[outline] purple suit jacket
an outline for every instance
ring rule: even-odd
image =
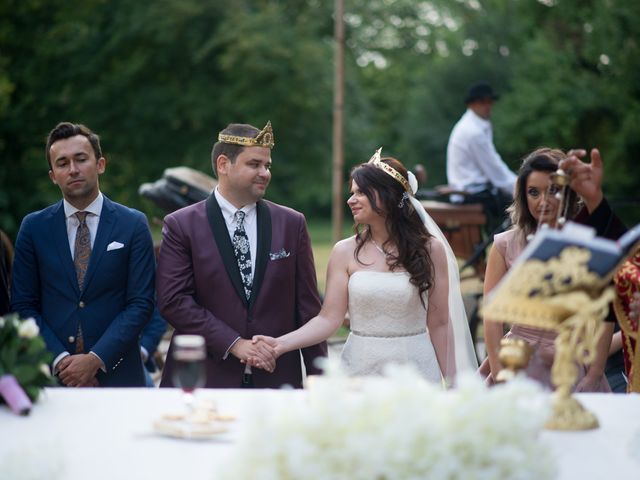
[[[230,354],[223,360],[224,355],[238,336],[248,340],[257,333],[276,337],[296,329],[318,314],[321,306],[318,294],[312,250],[304,216],[295,210],[262,200],[257,203],[257,245],[256,264],[251,298],[247,301],[242,286],[240,276],[226,224],[213,194],[208,199],[172,213],[165,218],[157,271],[157,298],[161,314],[175,329],[175,334],[198,334],[204,336],[208,350],[206,387],[240,388],[245,367],[237,358]],[[287,384],[298,388],[302,386],[302,371],[299,351],[293,351],[278,357],[276,369],[272,374],[257,368],[252,369],[254,386],[261,388],[277,388]],[[307,373],[319,373],[314,363],[317,357],[326,356],[327,348],[325,342],[302,350]],[[172,386],[173,358],[171,344],[160,386]]]

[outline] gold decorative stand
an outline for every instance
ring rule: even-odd
[[[524,370],[527,366],[532,353],[532,349],[528,343],[523,339],[511,338],[503,338],[500,343],[499,359],[504,368],[497,374],[496,381],[500,383],[509,381],[516,377],[520,371]]]
[[[557,387],[554,394],[553,413],[545,428],[556,430],[583,430],[595,428],[599,426],[597,418],[583,407],[571,394],[571,387],[575,384],[578,373],[577,362],[587,365],[591,364],[595,357],[597,349],[597,344],[604,328],[603,320],[607,315],[609,303],[613,300],[614,294],[612,287],[606,287],[596,299],[581,291],[558,296],[557,301],[565,300],[576,309],[576,313],[558,324],[557,330],[558,334],[555,341],[555,355],[551,373],[552,383]]]
[[[515,324],[520,324],[557,332],[555,343],[555,355],[551,373],[551,380],[555,387],[552,415],[545,428],[556,430],[584,430],[598,427],[597,417],[583,407],[571,394],[571,388],[575,384],[578,373],[578,362],[587,365],[594,361],[598,341],[604,329],[603,319],[607,315],[609,302],[614,298],[613,289],[608,286],[611,275],[602,278],[589,270],[587,266],[592,254],[588,249],[569,245],[563,249],[558,257],[553,257],[547,260],[530,259],[516,266],[488,299],[481,313],[488,320]],[[523,341],[508,339],[504,344],[500,359],[512,373],[505,373],[506,379],[519,369],[528,362],[528,355],[524,350],[531,347]]]

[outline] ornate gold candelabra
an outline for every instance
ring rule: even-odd
[[[516,338],[503,338],[500,343],[499,360],[504,367],[498,374],[496,378],[496,382],[504,382],[512,380],[519,372],[527,367],[532,352],[532,348],[525,340]]]
[[[608,285],[611,275],[602,278],[589,270],[587,265],[592,255],[588,249],[567,245],[558,256],[547,260],[529,259],[515,267],[498,289],[487,301],[481,314],[489,320],[524,325],[557,332],[555,343],[555,355],[551,373],[551,380],[555,387],[552,415],[545,428],[559,430],[582,430],[599,427],[595,416],[584,408],[571,394],[571,389],[577,379],[578,363],[589,365],[595,357],[598,341],[604,329],[603,320],[607,313],[609,304],[613,297],[613,290]],[[510,364],[516,367],[521,366],[526,354],[511,353],[507,355]],[[516,342],[506,342],[509,349],[524,348]]]

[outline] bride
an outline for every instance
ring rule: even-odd
[[[252,341],[265,341],[273,347],[277,355],[318,343],[328,338],[341,326],[348,310],[351,330],[340,357],[344,366],[351,375],[379,374],[388,363],[412,363],[427,380],[437,383],[454,377],[457,370],[477,366],[460,291],[457,263],[444,236],[413,195],[417,186],[415,179],[399,161],[390,157],[380,158],[380,148],[369,161],[354,168],[351,174],[351,195],[347,202],[355,221],[356,235],[336,243],[331,254],[327,272],[326,293],[321,313],[299,329],[277,338],[258,335]],[[249,360],[250,364],[260,367],[261,363],[258,358]]]

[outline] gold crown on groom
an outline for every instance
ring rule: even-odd
[[[270,148],[271,150],[274,146],[274,136],[270,120],[268,121],[264,128],[260,131],[256,137],[247,137],[223,134],[219,132],[218,141],[229,144],[233,144],[248,147],[256,146]]]

